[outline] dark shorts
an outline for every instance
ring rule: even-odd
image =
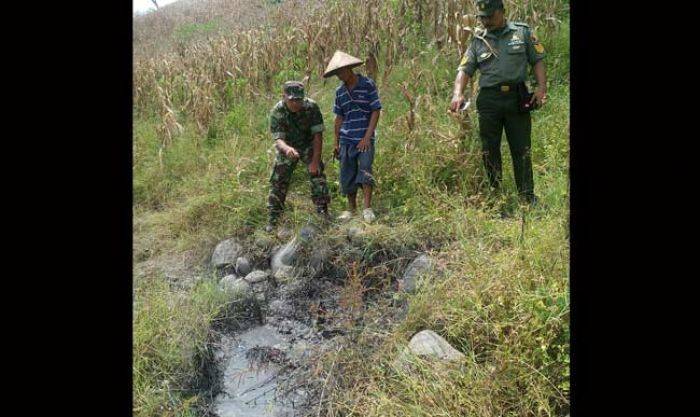
[[[374,178],[372,175],[372,165],[374,157],[375,147],[374,142],[366,152],[360,152],[357,148],[357,144],[340,144],[340,177],[341,193],[345,195],[356,193],[359,184],[365,184],[374,185]]]

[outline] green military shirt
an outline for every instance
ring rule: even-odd
[[[526,24],[520,23],[508,22],[502,30],[494,32],[484,31],[477,32],[473,38],[460,63],[457,71],[464,71],[468,76],[472,77],[477,69],[481,72],[479,87],[487,87],[497,85],[501,83],[517,83],[527,80],[527,64],[533,65],[545,57],[544,48]]]
[[[279,101],[273,108],[270,114],[270,130],[274,140],[280,139],[284,140],[287,144],[299,150],[307,149],[312,143],[313,134],[324,131],[323,118],[316,102],[308,98],[304,98],[302,110],[296,113],[290,112],[283,101]]]

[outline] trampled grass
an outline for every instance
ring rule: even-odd
[[[533,115],[533,160],[536,192],[543,205],[528,212],[517,207],[510,158],[504,138],[504,190],[501,196],[488,196],[479,151],[476,114],[470,114],[474,128],[465,134],[447,111],[458,55],[427,41],[415,43],[413,56],[397,58],[385,78],[386,51],[380,55],[378,83],[383,107],[377,134],[375,210],[379,223],[367,229],[367,239],[387,245],[435,246],[439,267],[432,280],[408,300],[410,307],[404,321],[386,324],[383,301],[364,306],[364,331],[338,354],[329,354],[320,365],[332,388],[321,406],[321,416],[561,416],[568,410],[569,297],[568,292],[568,136],[569,104],[568,67],[568,20],[557,11],[560,22],[541,37],[548,50],[549,103]],[[202,401],[192,390],[213,321],[225,314],[229,303],[209,276],[190,288],[171,287],[160,263],[187,253],[195,267],[205,263],[216,242],[234,235],[245,239],[259,234],[267,215],[265,207],[273,145],[267,130],[267,114],[280,95],[275,89],[241,87],[224,106],[215,98],[206,128],[199,127],[195,115],[173,98],[172,111],[184,131],[173,134],[168,146],[163,146],[162,119],[151,107],[134,109],[134,254],[136,265],[134,304],[134,412],[140,416],[195,416]],[[468,357],[460,368],[439,367],[424,363],[409,374],[395,370],[390,363],[415,332],[426,328],[438,332]],[[335,78],[327,83],[313,78],[307,92],[322,108],[325,124],[323,157],[332,194],[331,210],[337,214],[346,206],[338,193],[338,165],[331,160],[333,91],[338,82]],[[285,221],[296,228],[305,223],[313,212],[306,176],[300,166],[295,175]],[[400,87],[404,85],[416,102],[413,129],[408,124],[409,105]],[[283,76],[302,79],[305,58]],[[500,199],[513,215],[503,220],[499,215]],[[563,2],[551,2],[553,10]],[[142,267],[152,261],[156,268]]]

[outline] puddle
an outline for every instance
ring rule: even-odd
[[[270,285],[262,282],[253,284],[254,301],[245,311],[256,311],[255,319],[247,322],[254,327],[225,330],[215,351],[215,361],[222,379],[210,409],[219,417],[294,417],[307,415],[314,410],[320,409],[328,377],[318,373],[316,366],[323,355],[345,344],[347,328],[356,325],[357,311],[341,302],[341,295],[347,292],[346,285],[347,270],[334,267],[319,274],[305,272],[300,276]],[[377,283],[387,277],[378,275]],[[389,277],[393,275],[388,268],[385,273]]]
[[[270,325],[256,326],[236,336],[223,336],[217,356],[222,361],[224,372],[223,391],[217,396],[215,410],[219,417],[261,417],[265,416],[284,417],[294,417],[297,404],[303,403],[303,392],[286,393],[282,396],[278,391],[278,380],[287,363],[286,352],[291,352],[294,344],[290,335],[284,335]],[[259,356],[268,356],[261,360]],[[250,354],[263,352],[259,355]]]
[[[259,325],[236,334],[223,335],[216,353],[216,359],[223,372],[223,388],[215,400],[214,410],[218,417],[295,417],[301,415],[308,404],[309,396],[308,387],[294,379],[295,371],[304,367],[312,349],[325,342],[322,335],[307,325],[286,315],[288,304],[278,299],[267,311],[264,325]]]

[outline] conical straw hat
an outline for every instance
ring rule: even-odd
[[[352,68],[363,64],[363,61],[346,53],[339,50],[336,50],[325,71],[322,77],[326,78],[334,75],[337,70],[341,68],[346,67]]]

